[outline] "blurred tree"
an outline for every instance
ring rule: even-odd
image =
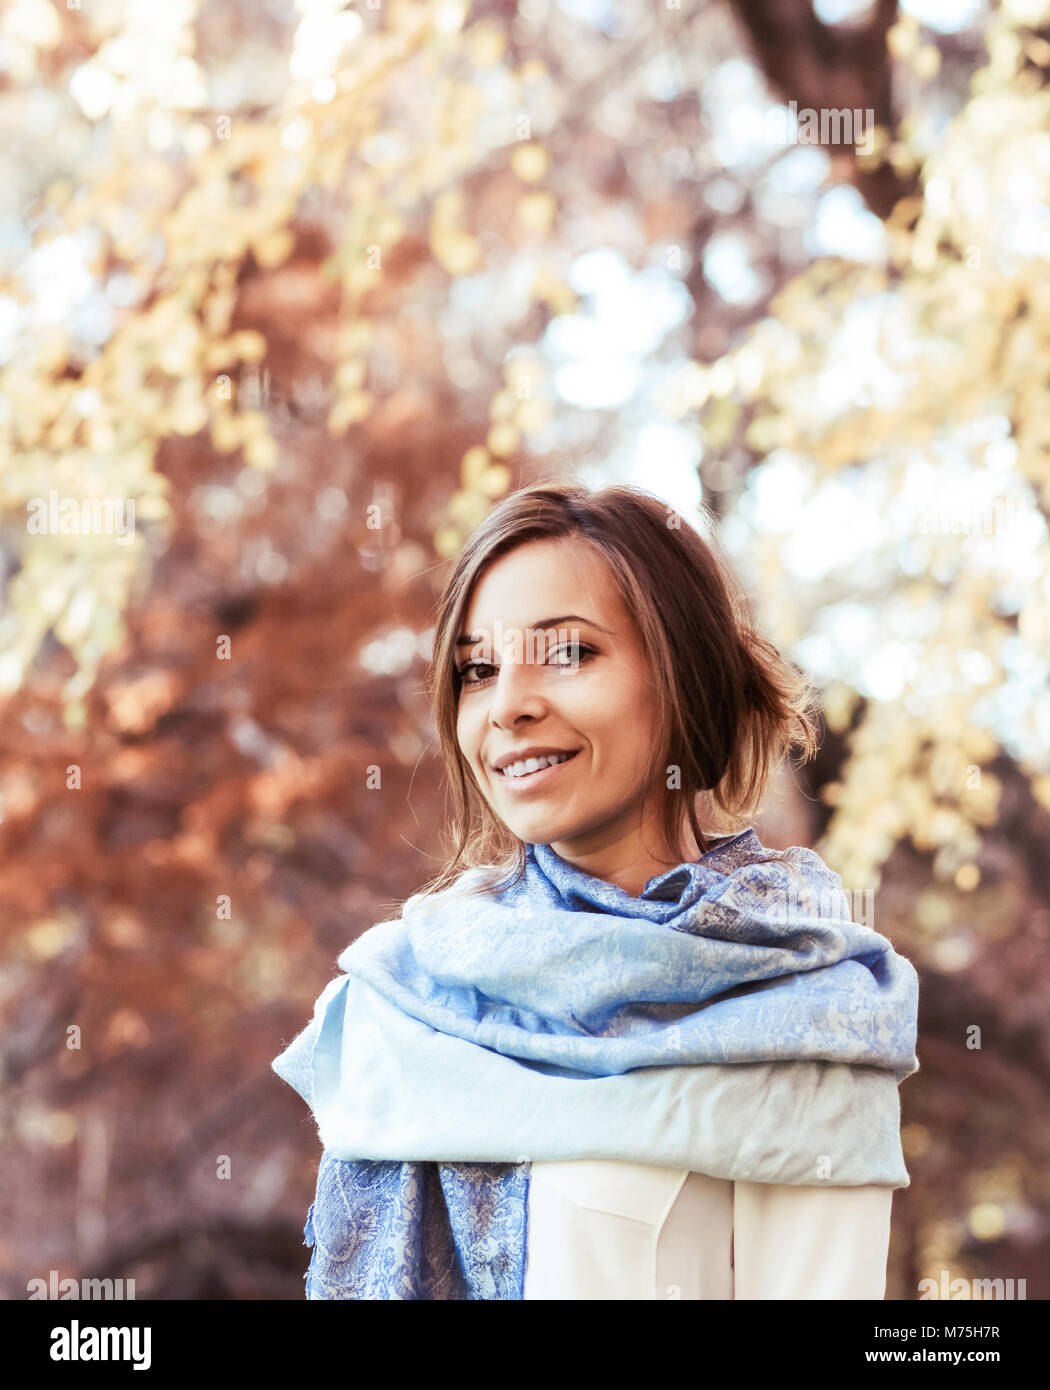
[[[596,245],[677,276],[692,296],[685,368],[642,389],[701,440],[701,474],[775,638],[825,683],[829,742],[809,784],[828,816],[821,850],[849,885],[880,885],[880,925],[922,968],[931,1054],[906,1101],[906,1137],[921,1177],[900,1205],[889,1296],[907,1297],[938,1262],[995,1272],[997,1258],[1045,1283],[1048,1025],[1044,999],[1047,885],[1036,863],[1046,836],[1046,473],[1041,269],[1046,257],[1046,20],[1036,0],[1008,0],[986,26],[987,62],[964,91],[982,35],[928,36],[880,0],[851,27],[820,23],[805,4],[595,5],[589,23],[557,6],[390,0],[383,5],[95,2],[81,10],[22,0],[0,14],[8,71],[0,118],[13,133],[0,212],[9,262],[0,282],[0,750],[5,976],[4,1126],[17,1143],[3,1170],[17,1216],[0,1251],[0,1274],[15,1294],[39,1270],[141,1272],[139,1295],[252,1296],[243,1264],[286,1259],[286,1293],[301,1293],[299,1241],[285,1239],[313,1184],[312,1122],[267,1068],[280,1043],[298,1029],[342,946],[430,871],[441,820],[430,718],[419,688],[444,562],[507,489],[615,453],[634,412],[573,410],[550,373],[550,325],[580,308],[573,267]],[[809,236],[824,194],[783,171],[793,151],[753,140],[750,120],[776,115],[748,52],[782,99],[876,109],[881,130],[872,156],[837,148],[827,164],[865,198],[888,250],[864,261],[817,255]],[[841,633],[860,623],[908,672],[861,682]],[[736,300],[720,293],[711,248],[726,237],[745,247],[755,292]],[[996,524],[964,535],[943,522],[970,471],[989,482],[970,505]],[[130,540],[92,520],[128,499],[136,506]],[[960,1034],[977,1020],[996,1045],[975,1056]],[[281,1203],[286,1236],[265,1226]]]

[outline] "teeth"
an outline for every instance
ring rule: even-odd
[[[505,766],[502,770],[503,776],[516,777],[529,774],[547,766],[566,761],[572,754],[563,753],[530,758]]]

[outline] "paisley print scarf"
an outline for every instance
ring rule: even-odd
[[[521,1299],[524,1279],[529,1165],[534,1160],[608,1158],[688,1168],[720,1178],[801,1185],[910,1185],[900,1143],[899,1083],[920,1068],[916,1054],[918,982],[914,967],[877,931],[854,921],[840,878],[809,848],[768,849],[749,827],[698,858],[650,879],[638,898],[565,862],[546,844],[528,844],[524,877],[504,890],[475,892],[485,871],[471,868],[445,893],[410,897],[397,920],[371,926],[340,954],[341,974],[322,990],[309,1025],[270,1065],[310,1104],[324,1149],[304,1235],[313,1252],[306,1278],[307,1298],[388,1299]]]

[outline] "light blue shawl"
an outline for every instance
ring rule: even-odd
[[[840,878],[809,848],[767,849],[749,827],[700,857],[649,880],[639,897],[571,866],[545,844],[527,845],[524,879],[497,894],[467,895],[484,873],[471,869],[446,893],[409,898],[398,920],[373,925],[341,953],[344,974],[323,989],[308,1027],[271,1064],[311,1104],[325,1151],[305,1234],[316,1245],[307,1284],[308,1297],[451,1298],[522,1297],[528,1165],[533,1160],[603,1157],[689,1168],[720,1178],[799,1185],[908,1187],[900,1139],[899,1082],[916,1071],[917,973],[884,936],[853,921]]]

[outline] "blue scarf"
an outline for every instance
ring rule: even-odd
[[[324,987],[309,1025],[271,1065],[311,1105],[324,1149],[304,1235],[314,1251],[306,1277],[308,1299],[520,1299],[523,1295],[529,1165],[534,1159],[609,1158],[687,1168],[721,1178],[800,1185],[910,1185],[900,1143],[899,1082],[916,1071],[917,973],[884,936],[853,920],[840,878],[809,848],[767,849],[750,828],[699,857],[649,880],[639,897],[571,866],[545,844],[527,845],[525,877],[505,890],[472,895],[485,871],[469,869],[449,891],[409,898],[399,919],[370,927],[339,956],[343,974]]]

